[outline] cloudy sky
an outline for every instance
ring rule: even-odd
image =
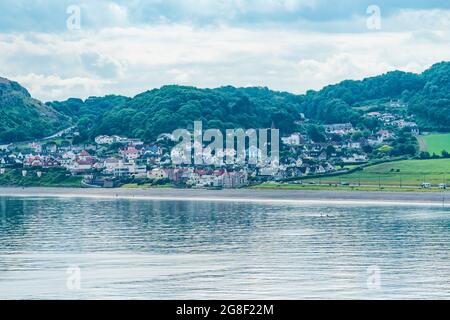
[[[168,84],[191,85],[201,87],[216,87],[224,85],[247,86],[265,86],[278,90],[301,93],[346,79],[359,79],[397,69],[407,71],[420,72],[437,62],[450,59],[450,1],[446,0],[341,0],[337,1],[315,0],[120,0],[113,1],[97,0],[82,1],[71,0],[0,0],[0,76],[20,82],[36,97],[44,101],[115,93],[132,96],[146,90]]]

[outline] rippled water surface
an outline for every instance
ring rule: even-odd
[[[408,298],[439,298],[450,299],[450,208],[417,206],[307,205],[216,202],[25,198],[0,197],[0,298],[115,299],[286,299],[373,298],[377,299]],[[80,288],[76,287],[78,271],[80,276]]]

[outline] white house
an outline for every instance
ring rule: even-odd
[[[169,177],[167,172],[164,169],[160,168],[156,168],[152,170],[147,172],[147,176],[149,179],[158,180],[166,179]]]
[[[299,133],[294,133],[287,137],[282,137],[281,139],[283,144],[290,146],[297,146],[301,145],[301,142],[302,138]]]
[[[344,124],[336,124],[326,125],[325,127],[325,131],[328,133],[342,135],[343,135],[355,132],[351,123],[346,123]]]
[[[73,162],[71,166],[69,168],[70,171],[75,172],[83,172],[91,170],[93,168],[93,164],[91,162],[87,161],[78,160],[74,162]]]
[[[95,143],[101,145],[109,145],[114,143],[115,141],[114,137],[103,135],[99,136],[98,135],[95,139]]]
[[[108,158],[103,161],[104,166],[105,170],[107,173],[113,173],[114,169],[121,166],[122,165],[122,161],[120,159],[114,158]]]
[[[144,178],[147,177],[147,169],[145,165],[127,164],[126,166],[128,167],[129,171],[130,174],[136,177],[140,177]]]
[[[353,154],[352,156],[348,157],[343,157],[342,160],[343,163],[355,163],[367,161],[367,155],[365,155]]]

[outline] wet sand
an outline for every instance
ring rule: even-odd
[[[169,189],[88,189],[66,188],[0,188],[0,196],[23,197],[50,197],[73,198],[126,199],[153,200],[190,201],[216,201],[274,203],[288,203],[299,204],[303,203],[314,204],[346,204],[351,203],[355,204],[384,205],[450,205],[450,192],[431,193],[413,192],[336,191],[312,190],[255,190],[251,189],[215,190]]]

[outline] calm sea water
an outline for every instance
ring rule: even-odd
[[[33,298],[80,299],[233,299],[326,299],[333,298],[346,299],[439,298],[450,299],[450,208],[415,206],[293,205],[217,202],[115,200],[0,197],[0,298],[13,299]]]

